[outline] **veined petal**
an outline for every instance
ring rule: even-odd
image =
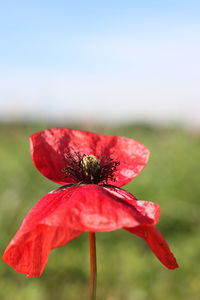
[[[64,153],[68,151],[68,145],[70,141],[70,135],[68,134],[71,130],[55,129],[50,129],[52,130],[47,130],[34,134],[30,137],[30,150],[33,162],[36,168],[46,177],[55,182],[60,184],[77,183],[77,181],[72,177],[66,174],[62,171],[65,166]]]
[[[141,208],[139,205],[137,210],[137,202],[135,198],[129,193],[125,191],[117,188],[114,194],[113,188],[106,187],[95,185],[90,185],[85,185],[81,186],[73,193],[71,197],[72,201],[69,209],[69,213],[72,217],[69,221],[69,226],[81,231],[92,231],[96,232],[101,231],[110,231],[125,227],[134,227],[143,224],[154,224],[154,219],[152,219],[152,213],[150,218],[147,213],[143,211],[141,212]]]
[[[154,226],[157,222],[158,223],[160,215],[160,206],[158,204],[148,201],[137,200],[136,207],[139,212],[145,216],[146,216],[152,219]]]
[[[102,187],[112,195],[118,197],[116,198],[120,198],[124,201],[127,202],[135,207],[142,215],[147,217],[152,220],[154,226],[157,222],[158,223],[160,215],[160,206],[157,204],[153,202],[147,201],[138,200],[130,193],[125,190],[121,189],[122,188],[117,188],[113,186],[106,186],[106,185]]]
[[[124,228],[133,234],[137,235],[146,241],[149,246],[154,253],[163,265],[165,265],[167,268],[172,269],[178,268],[178,265],[174,256],[159,230],[153,226],[140,225],[140,226],[132,228]]]
[[[43,271],[48,259],[48,255],[51,249],[62,246],[71,240],[79,236],[82,232],[73,228],[68,227],[65,223],[64,214],[60,214],[60,206],[65,212],[65,218],[67,218],[67,208],[70,203],[70,198],[76,188],[73,187],[67,190],[55,191],[48,194],[41,199],[29,213],[24,220],[20,228],[6,249],[3,256],[3,260],[14,268],[16,271],[27,274],[28,277],[40,276]]]
[[[119,187],[124,185],[133,179],[144,167],[148,161],[149,153],[148,149],[142,144],[135,140],[129,138],[116,136],[107,136],[85,131],[58,128],[54,128],[34,134],[30,137],[31,153],[33,161],[37,169],[46,177],[60,184],[76,183],[78,181],[71,176],[63,173],[62,169],[67,166],[64,158],[64,154],[71,153],[72,150],[86,155],[93,155],[100,159],[103,157],[109,157],[120,162],[120,164],[117,168],[115,185]],[[114,182],[109,179],[107,183],[111,184]]]
[[[25,273],[29,277],[40,276],[48,259],[48,255],[51,249],[64,245],[72,239],[77,237],[84,231],[110,231],[129,226],[132,231],[134,227],[138,228],[144,225],[153,225],[158,221],[159,207],[155,204],[144,201],[137,201],[134,196],[122,189],[106,186],[100,186],[92,184],[88,185],[63,187],[51,192],[42,198],[28,214],[24,220],[20,228],[6,249],[2,259],[19,272]]]

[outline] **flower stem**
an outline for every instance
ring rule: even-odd
[[[89,232],[90,250],[90,300],[96,300],[96,291],[97,275],[97,271],[96,254],[96,240],[95,233],[93,232]]]

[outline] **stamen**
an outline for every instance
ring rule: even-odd
[[[109,157],[102,157],[101,160],[91,154],[89,155],[81,154],[74,151],[70,153],[64,154],[64,158],[67,166],[61,170],[66,174],[71,175],[74,179],[80,183],[85,184],[95,184],[102,183],[106,184],[108,180],[115,181],[115,174],[117,167],[120,163]]]
[[[101,169],[100,176],[100,182],[105,183],[107,183],[108,179],[115,182],[116,181],[115,177],[115,173],[117,169],[117,166],[120,165],[120,162],[113,159],[109,157],[110,158],[105,158],[101,166],[100,171]]]

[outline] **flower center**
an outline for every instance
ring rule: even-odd
[[[66,167],[62,169],[63,173],[70,175],[76,179],[78,183],[89,184],[107,183],[108,179],[115,181],[115,172],[117,167],[120,163],[111,158],[103,157],[99,159],[95,156],[91,154],[89,155],[82,155],[78,152],[73,152],[64,154],[64,158],[66,162]]]
[[[97,177],[100,170],[100,161],[93,155],[87,155],[89,156],[84,156],[81,161],[82,166],[83,170],[84,173],[87,178],[91,180],[92,183],[96,177]]]

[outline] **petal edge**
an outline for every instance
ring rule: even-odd
[[[140,226],[133,228],[124,228],[128,231],[140,237],[145,240],[151,249],[163,265],[164,265],[169,269],[174,269],[179,267],[176,261],[176,259],[170,249],[167,243],[158,229],[153,226],[148,226],[142,225],[144,226]]]

